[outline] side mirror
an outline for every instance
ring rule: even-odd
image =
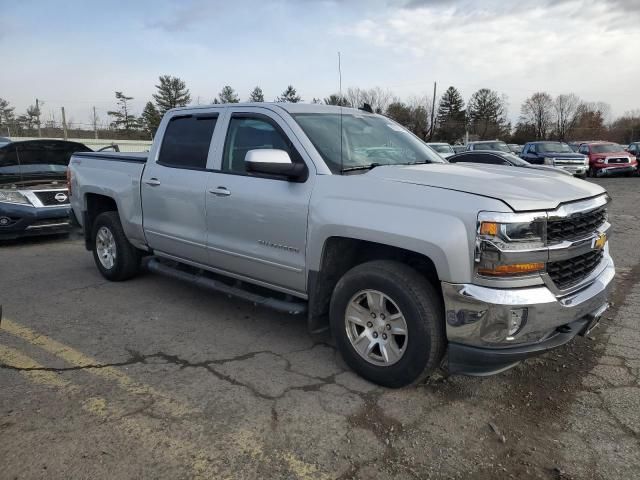
[[[302,163],[294,163],[291,159],[286,151],[277,149],[254,149],[247,152],[245,158],[245,163],[247,172],[257,173],[267,175],[282,176],[292,180],[302,181],[306,180],[306,166]]]

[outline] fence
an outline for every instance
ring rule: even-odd
[[[142,152],[149,151],[152,144],[152,141],[138,140],[127,140],[105,139],[72,138],[71,138],[67,140],[81,143],[94,150],[113,145],[118,145],[121,152]],[[33,137],[17,137],[10,137],[12,141],[35,140],[45,138]],[[45,139],[62,139],[60,138],[48,137]]]

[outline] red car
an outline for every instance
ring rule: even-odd
[[[631,176],[637,171],[638,167],[637,160],[635,156],[629,153],[620,145],[608,142],[589,142],[580,145],[578,152],[588,156],[589,160],[589,168],[588,172],[589,176],[594,177],[619,174],[623,174],[627,176]]]

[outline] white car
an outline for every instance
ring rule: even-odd
[[[441,157],[448,158],[456,153],[452,147],[452,146],[447,143],[428,142],[427,145],[437,152]]]

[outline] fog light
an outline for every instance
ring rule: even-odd
[[[11,219],[3,216],[4,217],[0,217],[0,226],[8,226],[11,221]]]
[[[519,309],[514,309],[510,310],[510,315],[508,320],[507,333],[507,340],[512,340],[515,335],[520,331],[525,324],[527,319],[528,312],[528,308],[523,308]]]

